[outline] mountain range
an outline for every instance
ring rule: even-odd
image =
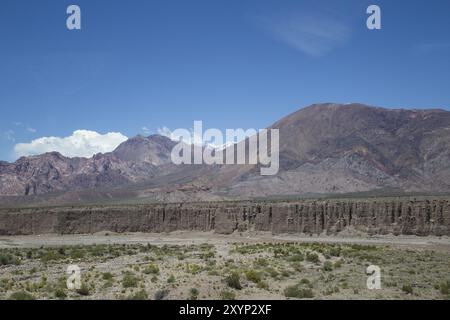
[[[276,122],[268,128],[279,129],[280,141],[280,168],[278,174],[273,176],[260,176],[258,165],[176,165],[171,162],[170,154],[175,142],[166,137],[158,135],[132,137],[110,153],[98,154],[90,158],[68,158],[56,152],[21,158],[14,163],[0,162],[0,203],[4,205],[40,203],[48,204],[115,201],[149,202],[158,201],[195,201],[252,198],[340,194],[360,192],[416,192],[437,193],[450,192],[450,112],[438,109],[411,110],[405,109],[387,109],[359,104],[341,104],[327,103],[308,106]]]

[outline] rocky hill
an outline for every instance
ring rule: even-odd
[[[170,153],[175,143],[168,138],[157,135],[147,137],[139,136],[129,139],[111,153],[95,155],[91,158],[68,158],[56,153],[21,158],[14,163],[0,162],[0,200],[4,203],[22,202],[31,198],[35,200],[57,198],[63,202],[80,201],[96,195],[99,200],[131,198],[140,200],[151,199],[156,201],[200,199],[213,200],[228,198],[250,198],[254,197],[319,194],[328,194],[390,190],[398,192],[450,192],[450,111],[432,109],[422,110],[386,109],[356,104],[317,104],[302,109],[278,121],[271,126],[280,130],[280,172],[274,176],[260,176],[258,166],[250,165],[217,166],[197,165],[173,165],[170,160]]]

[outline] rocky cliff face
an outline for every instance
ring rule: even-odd
[[[335,234],[349,229],[371,234],[417,235],[421,236],[432,235],[450,235],[450,199],[435,198],[410,199],[406,198],[371,199],[309,200],[284,202],[220,202],[181,204],[166,204],[123,206],[114,206],[18,209],[0,209],[0,235],[73,234],[88,234],[102,231],[123,232],[169,232],[179,230],[214,231],[221,234],[228,234],[238,231],[269,231],[275,234],[291,233],[318,234]]]

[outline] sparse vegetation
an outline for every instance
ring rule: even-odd
[[[27,292],[23,291],[13,292],[9,297],[9,300],[35,300],[35,297],[31,294]]]
[[[306,299],[327,297],[338,298],[343,296],[351,298],[374,297],[365,289],[366,269],[369,264],[378,264],[383,267],[383,287],[374,298],[431,299],[449,299],[449,283],[447,266],[450,260],[450,254],[442,251],[401,249],[385,246],[372,246],[353,244],[332,245],[321,243],[274,243],[230,244],[228,253],[217,252],[214,245],[167,245],[161,246],[136,244],[83,246],[40,247],[23,249],[17,248],[0,249],[0,263],[2,267],[0,278],[0,299],[89,299],[108,298],[145,300],[150,298],[161,299],[169,298],[182,299],[228,299],[261,297]],[[82,289],[73,291],[66,289],[66,268],[69,263],[78,264],[82,270]],[[433,283],[433,290],[429,290],[429,282]]]
[[[199,293],[198,289],[194,288],[191,288],[189,292],[189,299],[192,300],[197,300],[198,298]]]
[[[226,277],[225,281],[228,286],[228,287],[239,290],[243,288],[242,287],[240,281],[240,277],[238,273],[236,272],[232,272],[231,274]]]
[[[402,291],[407,294],[411,294],[413,293],[413,289],[411,285],[409,284],[404,284],[402,287]]]
[[[122,284],[124,288],[134,288],[138,286],[139,279],[131,272],[129,271],[123,275]]]
[[[169,292],[168,290],[160,290],[156,291],[156,292],[154,296],[154,300],[162,300],[166,298],[168,296]]]
[[[128,297],[128,300],[148,300],[148,295],[145,290],[141,290],[133,294]]]
[[[220,292],[220,296],[222,300],[235,300],[236,298],[236,297],[235,293],[230,291],[225,290]]]
[[[304,287],[300,284],[286,287],[284,293],[286,297],[303,299],[312,298],[314,297],[314,294],[311,288],[306,288]]]

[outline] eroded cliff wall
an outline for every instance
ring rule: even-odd
[[[171,204],[104,206],[49,208],[0,209],[0,235],[72,234],[87,234],[103,231],[120,232],[167,232],[179,230],[212,231],[222,234],[228,234],[238,231],[269,231],[274,234],[291,233],[322,234],[320,233],[336,234],[349,228],[370,234],[436,235],[450,235],[450,199],[436,198],[413,199],[409,198],[381,198],[377,199],[341,199],[292,201],[280,202],[260,201]]]

